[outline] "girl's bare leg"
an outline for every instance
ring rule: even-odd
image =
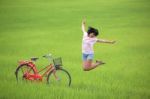
[[[56,69],[54,69],[53,72],[53,74],[56,80],[59,80],[58,76],[56,74]]]
[[[97,67],[102,64],[104,63],[99,61],[95,63],[92,62],[92,60],[85,60],[87,61],[83,61],[83,70],[85,71],[89,71],[96,68]]]

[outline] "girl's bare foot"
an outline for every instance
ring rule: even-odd
[[[96,59],[96,63],[99,63],[99,65],[106,64],[104,62],[97,60]]]

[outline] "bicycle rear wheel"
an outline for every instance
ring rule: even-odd
[[[35,74],[35,73],[32,67],[31,67],[27,65],[22,65],[18,66],[18,67],[15,72],[17,82],[21,83],[22,82],[27,81],[26,76],[24,76],[28,73],[29,74]]]
[[[55,76],[53,71],[50,72],[47,78],[47,82],[48,84],[57,85],[66,86],[70,86],[71,84],[71,77],[69,73],[67,73],[69,72],[64,69],[60,68],[58,68],[57,70],[56,68],[55,74]]]

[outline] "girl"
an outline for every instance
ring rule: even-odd
[[[87,32],[86,30],[85,27],[85,20],[83,20],[82,23],[82,30],[83,34],[82,45],[82,53],[83,65],[83,69],[84,71],[88,71],[93,69],[100,65],[105,64],[104,62],[96,60],[96,61],[94,64],[93,61],[94,55],[93,46],[96,42],[101,43],[106,43],[113,44],[116,42],[114,41],[105,40],[101,39],[97,39],[96,36],[98,36],[99,33],[98,30],[92,27],[89,27]]]

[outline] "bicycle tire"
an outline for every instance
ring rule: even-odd
[[[60,75],[57,74],[59,72],[61,73],[61,77],[62,77],[62,75],[64,73],[66,76],[65,76],[67,80],[65,85],[70,86],[71,85],[71,77],[68,71],[66,70],[61,68],[56,68],[56,76],[59,76],[60,77]],[[60,79],[60,81],[57,81],[56,78],[55,81],[54,80],[52,81],[52,75],[54,78],[53,71],[50,72],[47,77],[47,84],[51,84],[54,81],[54,82],[56,81],[59,82],[59,83],[62,82],[62,78]],[[64,78],[63,79],[64,79]]]

